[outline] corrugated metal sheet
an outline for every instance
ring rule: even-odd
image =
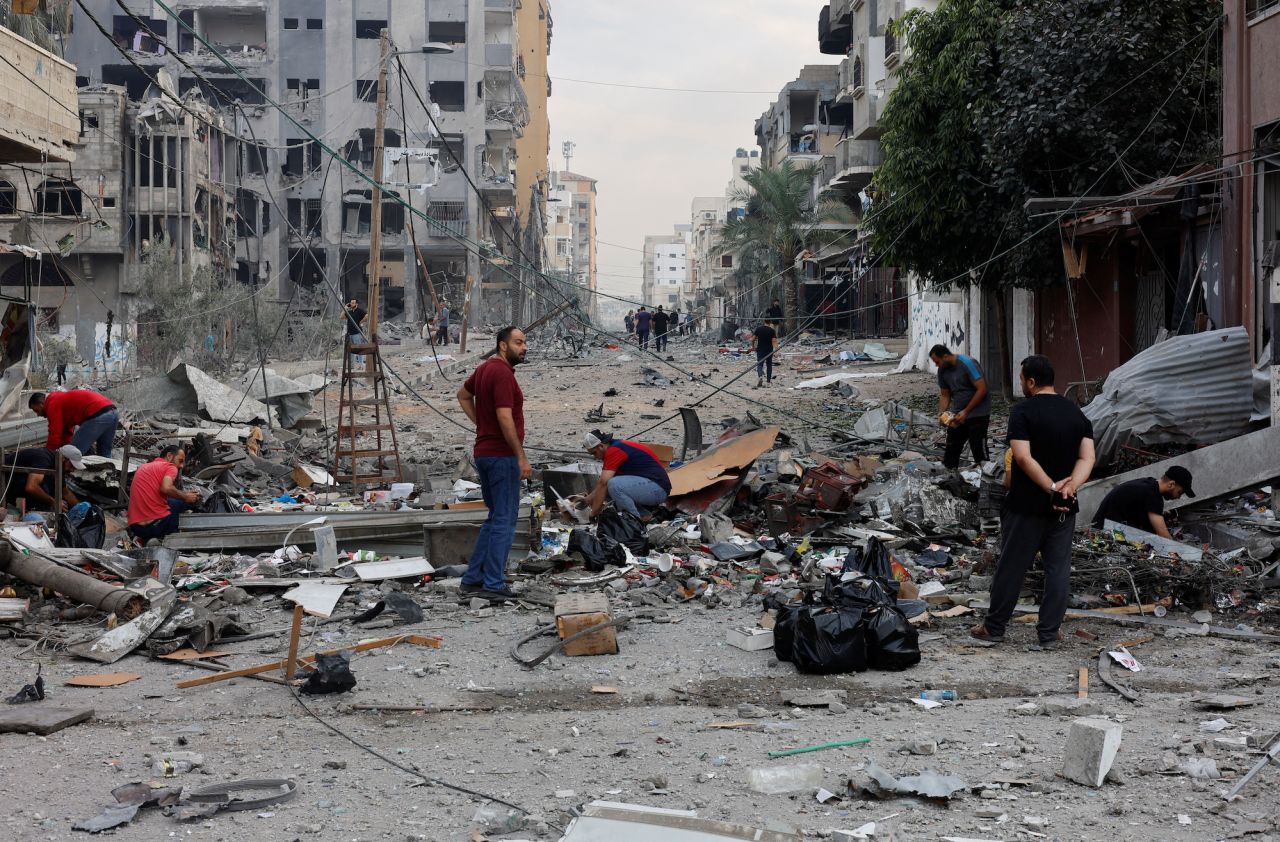
[[[1107,376],[1101,395],[1082,410],[1093,423],[1099,464],[1107,465],[1121,444],[1148,445],[1174,442],[1213,444],[1246,432],[1253,409],[1252,363],[1249,336],[1242,326],[1172,338],[1139,354]]]

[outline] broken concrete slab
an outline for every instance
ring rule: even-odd
[[[1123,728],[1120,724],[1097,718],[1080,718],[1072,723],[1064,750],[1063,777],[1086,786],[1097,788],[1103,784],[1120,748]]]
[[[39,735],[48,735],[88,720],[94,716],[94,708],[85,706],[28,706],[0,709],[0,733],[33,733]]]
[[[236,423],[250,423],[267,420],[269,410],[266,405],[244,393],[221,383],[200,369],[182,362],[170,371],[167,376],[175,383],[189,386],[195,393],[197,406],[212,420]]]
[[[606,839],[610,842],[728,842],[732,840],[753,840],[757,842],[801,842],[798,833],[698,818],[696,812],[689,810],[677,810],[612,802],[596,801],[582,809],[582,813],[569,824],[560,842],[598,842]]]

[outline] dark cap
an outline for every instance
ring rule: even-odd
[[[1165,472],[1165,477],[1177,483],[1183,490],[1188,497],[1194,498],[1196,495],[1192,489],[1192,475],[1188,470],[1183,467],[1174,465]]]

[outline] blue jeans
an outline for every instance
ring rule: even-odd
[[[772,354],[762,357],[758,356],[756,368],[758,378],[765,378],[767,369],[767,379],[771,382],[773,375],[773,368],[774,366]]]
[[[134,538],[145,541],[155,538],[162,539],[167,535],[178,531],[180,514],[188,509],[187,504],[181,500],[171,498],[167,501],[171,513],[165,517],[143,524],[136,524],[128,526],[128,531]]]
[[[365,364],[365,355],[353,354],[351,356],[352,368],[363,367]],[[366,340],[364,335],[361,331],[360,333],[350,334],[348,338],[350,344],[364,344]]]
[[[469,586],[480,586],[489,591],[502,591],[506,586],[505,573],[507,560],[512,546],[519,510],[521,484],[518,458],[514,456],[476,457],[475,461],[484,501],[489,510],[488,516],[481,528],[462,583]]]
[[[113,408],[81,423],[69,442],[85,455],[94,454],[104,457],[110,458],[112,454],[114,437],[119,424],[119,418],[117,410]]]
[[[618,509],[639,518],[642,516],[638,506],[642,506],[647,509],[658,506],[666,501],[668,494],[661,486],[648,478],[637,476],[614,476],[607,484],[608,495]]]

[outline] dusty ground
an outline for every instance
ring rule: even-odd
[[[1276,703],[1280,649],[1210,638],[1163,636],[1133,649],[1147,670],[1125,676],[1143,696],[1135,705],[1093,680],[1091,696],[1100,713],[1125,724],[1116,781],[1094,791],[1057,777],[1071,716],[1018,715],[1016,706],[1043,696],[1075,695],[1078,667],[1095,664],[1098,648],[1139,634],[1097,621],[1068,621],[1063,651],[1028,653],[1034,631],[1018,625],[1003,648],[972,646],[960,618],[924,630],[924,662],[908,672],[806,677],[764,652],[742,652],[723,643],[727,627],[754,624],[760,606],[709,609],[698,603],[668,607],[620,632],[618,656],[550,659],[532,672],[508,657],[510,643],[549,619],[544,610],[507,607],[483,615],[457,605],[450,590],[438,585],[416,593],[428,619],[414,630],[443,636],[440,650],[406,647],[355,656],[356,689],[342,696],[307,699],[309,709],[354,740],[424,774],[516,803],[533,814],[510,839],[557,839],[572,807],[595,798],[698,810],[701,816],[821,833],[879,820],[879,839],[906,839],[1216,840],[1250,829],[1252,840],[1278,838],[1280,769],[1268,770],[1232,805],[1219,796],[1256,756],[1214,744],[1214,737],[1268,736],[1280,729]],[[245,778],[294,777],[300,788],[295,800],[260,812],[226,813],[184,826],[152,809],[114,835],[127,839],[466,840],[478,801],[440,786],[427,787],[326,728],[281,686],[245,679],[178,691],[174,682],[205,674],[193,668],[132,656],[111,667],[34,651],[27,640],[0,642],[0,692],[7,696],[33,677],[39,660],[53,703],[91,703],[97,719],[50,736],[0,735],[0,784],[7,795],[0,838],[18,840],[84,839],[70,825],[97,812],[117,785],[151,778],[149,756],[171,749],[202,752],[204,767],[176,779],[193,786]],[[661,395],[670,409],[706,393],[705,384],[681,382],[661,390],[639,385],[639,362],[574,367],[533,358],[523,370],[530,443],[574,449],[586,411],[604,400],[620,433],[641,428]],[[960,777],[974,789],[939,807],[911,799],[817,803],[812,794],[758,795],[745,786],[751,768],[809,760],[823,765],[825,788],[843,795],[845,780],[861,781],[869,758],[897,775],[931,768]],[[734,389],[811,418],[810,427],[757,405],[751,412],[821,446],[828,441],[812,424],[852,421],[827,394],[790,391],[796,372],[784,369],[783,385],[755,392],[751,376]],[[399,419],[415,427],[407,444],[423,462],[456,458],[466,438],[423,408],[402,404]],[[277,638],[226,646],[236,667],[281,657],[287,620],[277,597],[260,597],[248,613],[261,629],[281,629]],[[307,621],[303,650],[341,646],[392,633]],[[745,365],[672,345],[676,360],[719,385]],[[919,374],[860,382],[864,396],[898,397],[930,391],[931,379]],[[1204,690],[1231,692],[1255,698],[1258,705],[1227,713],[1197,711],[1189,700]],[[1217,759],[1224,781],[1197,781],[1165,770],[1202,751]],[[142,679],[109,690],[65,687],[66,678],[116,670],[140,672]],[[844,690],[845,712],[783,704],[797,690]],[[871,744],[771,762],[766,751],[860,737]],[[737,705],[748,701],[769,709],[757,731],[707,729],[708,723],[739,719]],[[954,688],[963,700],[929,711],[909,702],[921,689]],[[720,431],[711,422],[749,407],[721,394],[702,413],[709,437]],[[471,710],[441,713],[355,711],[353,705],[459,706]],[[461,419],[449,396],[460,378],[424,383],[422,392]],[[410,353],[394,364],[411,383],[426,373]],[[931,757],[900,752],[904,743],[937,741]],[[1219,734],[1200,732],[1200,723],[1223,716],[1234,726]],[[678,421],[646,437],[679,445]],[[976,815],[994,806],[1008,815],[1004,822]],[[617,695],[592,694],[594,684],[616,687]],[[1074,636],[1082,628],[1101,636],[1096,643]],[[622,393],[616,400],[600,397],[611,385]]]

